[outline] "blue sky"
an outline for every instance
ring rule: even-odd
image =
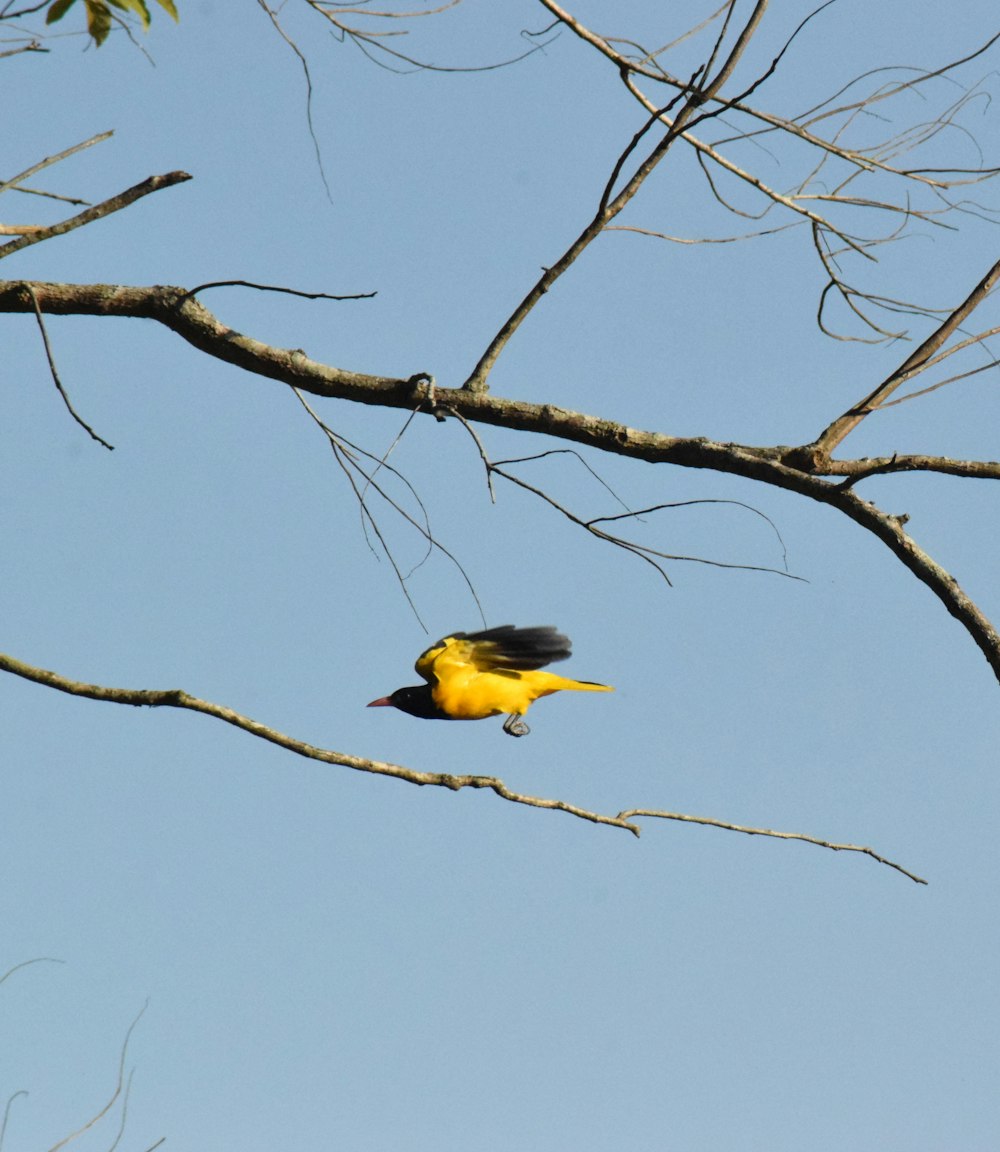
[[[744,501],[775,522],[796,580],[673,563],[670,588],[642,562],[601,545],[508,485],[491,504],[474,444],[456,422],[414,421],[391,457],[424,499],[436,535],[463,563],[490,623],[555,624],[574,638],[569,674],[614,684],[613,697],[555,696],[532,709],[530,737],[515,742],[494,723],[439,725],[363,705],[413,679],[412,661],[431,639],[481,622],[459,572],[435,556],[409,579],[423,632],[386,563],[367,548],[356,504],[321,435],[285,387],[210,360],[152,322],[50,318],[48,335],[73,404],[116,451],[93,444],[61,407],[31,318],[2,316],[0,567],[7,653],[71,677],[111,686],[185,689],[320,746],[431,770],[500,775],[511,788],[604,812],[648,806],[871,846],[931,881],[924,888],[858,854],[649,820],[641,837],[505,803],[491,794],[423,789],[301,759],[202,715],[83,702],[8,676],[0,682],[3,764],[0,972],[39,957],[0,985],[0,1084],[12,1103],[3,1152],[50,1146],[88,1120],[113,1091],[125,1031],[148,1000],[127,1050],[132,1079],[122,1149],[328,1147],[422,1152],[863,1149],[984,1152],[997,1146],[997,684],[971,639],[877,541],[831,510],[733,477],[585,456],[629,507],[696,499]],[[613,160],[642,120],[608,68],[566,33],[515,67],[474,74],[386,72],[291,4],[282,16],[311,61],[314,127],[331,193],[327,198],[307,129],[302,68],[258,7],[182,2],[178,27],[156,9],[145,56],[119,35],[97,52],[67,38],[50,55],[1,61],[5,175],[110,127],[115,138],[52,169],[36,184],[97,202],[155,173],[184,168],[194,180],[5,261],[5,278],[182,285],[237,278],[330,293],[378,292],[374,300],[333,303],[221,288],[202,299],[229,326],[343,368],[460,383],[512,307],[592,213]],[[545,299],[504,352],[491,383],[498,394],[564,405],[658,431],[762,444],[804,442],[888,373],[909,349],[831,342],[813,323],[820,279],[804,232],[736,245],[685,247],[622,233],[601,238]],[[951,9],[843,1],[812,23],[758,102],[794,113],[880,62],[931,68],[974,47],[995,30],[993,9],[971,0]],[[869,481],[868,497],[911,517],[910,530],[995,620],[999,614],[995,494],[987,483],[913,475]],[[984,374],[871,419],[844,446],[850,456],[913,450],[996,458],[996,378]],[[884,254],[892,283],[953,307],[996,258],[995,228],[970,217],[959,234],[927,229]],[[548,18],[533,4],[467,4],[414,29],[407,49],[443,65],[483,64],[516,55]],[[763,519],[730,504],[659,513],[637,532],[663,550],[781,568],[783,548]],[[628,222],[693,237],[739,233],[679,156],[647,183]],[[662,44],[706,13],[691,7],[666,26],[656,4],[580,7],[596,28]],[[612,515],[619,506],[579,462],[556,457],[526,471],[585,515]],[[401,431],[402,413],[317,400],[317,411],[345,437],[382,454]],[[764,62],[807,9],[775,10],[747,70]],[[495,458],[558,446],[485,428],[481,436]],[[55,220],[53,207],[7,194],[5,221]],[[404,570],[421,560],[421,543],[390,518],[384,522]],[[967,116],[989,163],[996,130],[984,99]],[[108,1148],[121,1114],[115,1111],[75,1147]],[[988,58],[961,76],[990,85]]]

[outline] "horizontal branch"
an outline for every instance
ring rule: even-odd
[[[446,415],[451,412],[469,420],[517,431],[541,433],[611,453],[650,462],[716,470],[785,487],[823,500],[834,487],[788,463],[794,449],[762,448],[636,429],[611,420],[549,404],[538,404],[460,388],[441,389],[426,372],[407,377],[382,377],[334,367],[310,359],[303,350],[275,348],[226,326],[186,290],[175,286],[128,286],[105,284],[72,284],[30,281],[0,281],[0,313],[35,313],[35,303],[46,314],[151,319],[163,324],[202,352],[247,371],[283,382],[311,395],[372,405]]]
[[[1000,461],[961,460],[956,458],[919,454],[895,454],[888,457],[875,457],[850,460],[829,460],[823,467],[823,475],[846,477],[848,487],[875,475],[920,471],[950,475],[967,479],[1000,479]]]
[[[652,810],[636,809],[624,811],[615,816],[602,815],[559,800],[514,793],[498,777],[427,772],[317,747],[298,740],[228,708],[193,696],[181,690],[149,690],[114,688],[71,680],[57,673],[30,665],[11,656],[0,654],[0,669],[35,683],[73,695],[95,700],[132,706],[171,707],[191,710],[216,718],[306,758],[373,774],[392,777],[422,786],[436,786],[458,791],[464,788],[485,789],[510,802],[538,808],[561,811],[587,821],[628,830],[638,837],[641,830],[632,818],[639,815],[704,824],[745,833],[784,839],[800,840],[833,850],[862,852],[922,884],[926,881],[866,848],[830,842],[799,833],[787,833],[732,824],[720,820]]]
[[[531,403],[464,388],[442,389],[424,372],[404,379],[374,376],[331,367],[310,359],[301,349],[278,349],[226,327],[188,292],[176,286],[130,287],[103,284],[81,285],[0,280],[0,313],[35,313],[35,300],[42,313],[148,318],[160,322],[209,355],[315,395],[442,416],[456,414],[467,420],[515,431],[538,433],[587,446],[596,450],[648,462],[712,470],[776,486],[839,509],[874,534],[942,601],[948,611],[967,629],[1000,681],[1000,635],[950,575],[903,532],[902,521],[858,499],[843,481],[852,474],[848,462],[837,466],[837,482],[822,478],[830,463],[810,445],[798,448],[752,446],[638,430],[612,420],[551,405]],[[859,480],[872,473],[871,461],[855,461],[853,474]]]

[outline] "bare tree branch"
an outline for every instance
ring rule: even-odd
[[[646,111],[655,116],[662,99],[644,94],[639,82],[653,82],[676,92],[675,100],[692,93],[712,108],[688,119],[678,137],[695,150],[713,198],[736,215],[759,219],[775,206],[797,214],[812,223],[815,248],[829,278],[817,315],[820,330],[833,338],[875,343],[906,336],[905,332],[891,331],[874,319],[876,310],[926,315],[930,310],[919,305],[893,301],[848,283],[829,242],[833,237],[850,252],[874,263],[876,247],[900,238],[913,223],[950,227],[942,218],[947,214],[980,210],[946,195],[954,187],[993,178],[1000,169],[984,165],[979,168],[901,166],[893,159],[927,144],[946,129],[959,129],[958,116],[980,95],[990,98],[977,84],[930,118],[873,144],[853,149],[841,140],[846,130],[864,115],[869,123],[874,106],[909,94],[951,74],[981,56],[999,39],[995,36],[957,60],[929,70],[907,69],[905,78],[881,84],[879,71],[856,79],[838,93],[795,118],[779,116],[747,104],[747,100],[773,72],[803,27],[830,5],[822,4],[794,29],[770,65],[739,95],[704,91],[670,73],[659,60],[666,48],[651,52],[634,42],[597,35],[553,0],[539,0],[558,21],[614,65],[627,89]],[[785,160],[800,154],[820,156],[809,170],[779,191],[772,182],[724,153],[725,145],[760,142],[765,135],[776,133],[787,142]],[[724,194],[711,170],[714,165],[768,201],[762,211],[744,211]],[[721,112],[762,124],[710,142],[695,137],[692,130],[706,117],[728,122]],[[853,220],[859,208],[871,215],[890,213],[898,222],[888,234],[863,238],[837,221],[842,217]],[[837,298],[871,335],[867,337],[843,333],[825,316],[830,302]],[[899,196],[848,194],[848,186],[861,177],[890,179],[901,186]],[[855,84],[870,80],[880,85],[848,103],[837,103],[838,97]],[[824,167],[834,160],[848,168],[837,175],[830,191],[828,173],[819,184]],[[909,186],[932,196],[930,203],[912,201]],[[663,228],[646,228],[646,232],[672,239]],[[709,19],[732,14],[728,3]],[[826,138],[814,128],[821,122],[829,129]],[[661,112],[660,121],[670,125],[669,116]]]
[[[668,122],[665,132],[618,194],[608,200],[611,185],[633,145],[628,146],[613,168],[609,183],[595,215],[559,259],[547,269],[504,323],[481,357],[463,387],[472,392],[485,391],[489,374],[498,357],[517,329],[556,281],[629,203],[684,129],[695,119],[697,111],[730,77],[759,23],[767,6],[767,0],[757,0],[726,59],[715,76],[707,80],[702,88],[685,90],[685,99],[675,118]],[[547,0],[541,1],[561,19],[561,9]],[[637,135],[635,143],[651,125],[650,121]],[[655,110],[654,120],[660,119],[663,110]]]
[[[68,1135],[49,1148],[48,1152],[56,1152],[84,1133],[91,1129],[111,1110],[118,1098],[123,1096],[123,1113],[126,1106],[130,1077],[126,1081],[125,1070],[128,1044],[134,1030],[145,1011],[145,1004],[127,1029],[120,1054],[118,1076],[115,1089],[105,1105],[78,1129]]]
[[[195,697],[181,690],[146,690],[111,688],[71,680],[57,673],[32,666],[5,654],[0,654],[0,669],[41,685],[74,695],[107,702],[136,706],[184,708],[216,718],[306,758],[377,775],[387,776],[422,786],[436,786],[458,791],[464,788],[485,789],[510,802],[537,808],[560,811],[592,823],[621,828],[639,836],[641,831],[633,817],[644,816],[706,824],[743,833],[809,842],[832,850],[861,852],[922,884],[926,881],[866,848],[831,842],[799,833],[785,833],[733,824],[718,820],[656,810],[630,809],[613,816],[596,813],[562,801],[518,793],[510,789],[498,777],[427,772],[316,747],[298,740],[223,706]],[[116,1093],[101,1112],[86,1127],[90,1126],[111,1107],[123,1087],[121,1072]],[[66,1141],[49,1150],[55,1152]]]
[[[66,220],[23,236],[19,239],[0,246],[0,259],[31,245],[68,232],[125,208],[139,199],[163,188],[187,181],[193,177],[181,170],[158,176],[154,176],[127,190]]]
[[[40,161],[6,181],[0,181],[0,193],[15,188],[23,181],[36,173],[61,161],[76,153],[108,139],[113,135],[113,131],[107,131],[95,135],[61,152]]]
[[[254,373],[282,381],[316,395],[420,412],[437,416],[451,408],[465,419],[517,431],[541,433],[609,453],[649,462],[708,469],[774,485],[836,508],[877,536],[942,602],[948,611],[968,630],[1000,680],[1000,636],[955,580],[903,531],[901,519],[883,513],[839,484],[820,478],[828,471],[842,479],[852,474],[870,474],[871,462],[835,465],[817,454],[813,446],[765,448],[638,430],[612,420],[555,406],[497,397],[481,390],[436,388],[426,373],[404,379],[372,376],[330,367],[311,360],[300,350],[276,349],[228,328],[184,290],[176,287],[133,287],[0,281],[0,312],[33,313],[35,300],[43,313],[146,317],[164,324],[204,352]],[[897,470],[946,470],[931,466],[932,457],[899,458]],[[996,464],[975,464],[969,474],[994,478]]]
[[[918,884],[926,885],[928,881],[876,853],[872,848],[850,844],[839,844],[798,833],[782,832],[734,824],[707,817],[700,817],[664,811],[633,809],[618,814],[623,818],[632,819],[639,817],[664,819],[715,827],[751,835],[763,835],[786,840],[798,840],[817,845],[835,851],[849,851],[861,853],[869,856],[878,862],[898,871]]]
[[[991,293],[1000,279],[1000,260],[997,260],[968,296],[913,353],[879,385],[866,396],[831,423],[815,440],[815,447],[821,455],[828,455],[869,414],[880,406],[898,387],[924,370],[948,340],[974,311]]]
[[[67,409],[75,421],[96,441],[108,449],[113,451],[114,447],[95,432],[78,414],[74,408],[61,382],[55,362],[41,310],[32,291],[29,286],[28,290],[31,295],[52,379]]]

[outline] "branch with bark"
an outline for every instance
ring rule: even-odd
[[[247,371],[283,382],[311,395],[420,412],[437,417],[453,413],[465,421],[551,436],[602,452],[652,463],[711,470],[773,485],[835,508],[880,539],[968,631],[1000,680],[1000,635],[955,579],[905,532],[903,518],[882,511],[856,494],[852,485],[880,473],[931,470],[972,478],[999,478],[1000,466],[993,462],[942,461],[932,457],[897,456],[877,463],[867,459],[826,461],[813,445],[766,447],[714,441],[632,428],[606,417],[459,388],[443,390],[424,372],[404,379],[371,375],[329,366],[310,359],[301,349],[278,349],[227,327],[186,290],[175,286],[130,287],[104,284],[84,285],[12,281],[0,282],[0,313],[41,313],[143,318],[158,321],[204,352]]]
[[[324,365],[309,358],[301,349],[278,349],[226,327],[185,289],[169,286],[76,285],[17,281],[0,283],[0,312],[26,312],[144,318],[158,321],[207,354],[258,375],[278,380],[314,395],[439,415],[451,412],[468,421],[559,438],[603,452],[653,463],[712,470],[773,485],[834,507],[879,538],[932,591],[970,633],[1000,680],[1000,636],[951,575],[906,535],[902,520],[861,499],[845,481],[856,483],[872,475],[890,471],[938,470],[972,478],[997,478],[1000,468],[996,463],[949,461],[947,466],[928,457],[896,457],[880,464],[864,459],[826,462],[813,445],[764,447],[685,437],[632,428],[608,418],[545,404],[530,403],[467,388],[441,389],[424,372],[405,379],[377,376]],[[839,483],[822,478],[829,472]]]
[[[296,739],[226,707],[193,696],[181,690],[145,690],[113,688],[71,680],[60,674],[33,666],[0,652],[0,669],[30,681],[73,695],[95,700],[132,706],[171,707],[190,710],[213,717],[303,757],[324,763],[405,781],[420,786],[432,786],[457,791],[467,788],[490,791],[509,802],[536,808],[561,811],[588,822],[624,829],[639,837],[641,829],[634,819],[642,817],[700,824],[751,835],[806,842],[832,850],[860,853],[899,872],[919,884],[927,884],[926,880],[865,846],[833,842],[805,834],[745,826],[716,819],[660,810],[637,808],[624,810],[615,815],[600,814],[563,801],[518,793],[509,788],[498,777],[469,774],[460,775],[421,771],[398,765],[316,747]]]
[[[324,434],[362,507],[364,524],[382,539],[365,502],[381,461],[342,440],[304,399],[306,394],[461,422],[470,433],[488,473],[517,484],[596,537],[635,552],[658,567],[665,554],[639,546],[603,526],[610,518],[581,517],[509,469],[520,461],[491,461],[476,428],[484,426],[544,435],[598,452],[653,464],[710,470],[774,486],[834,508],[879,539],[967,630],[1000,680],[1000,635],[950,574],[905,531],[906,517],[890,514],[856,494],[860,483],[881,475],[927,471],[972,479],[1000,479],[1000,462],[913,454],[837,460],[831,455],[868,415],[998,365],[988,351],[983,363],[900,396],[897,391],[959,354],[981,353],[1000,325],[989,323],[970,333],[969,321],[991,297],[1000,274],[997,260],[958,306],[941,309],[856,286],[844,269],[849,258],[873,263],[878,249],[917,223],[936,227],[944,214],[967,211],[953,191],[996,175],[996,167],[902,165],[899,159],[954,127],[976,89],[971,87],[920,124],[863,145],[848,143],[849,130],[876,107],[883,113],[897,97],[930,88],[991,48],[998,37],[949,65],[896,79],[849,99],[846,89],[794,116],[781,116],[753,103],[811,17],[794,29],[766,69],[736,83],[746,49],[759,30],[767,4],[757,0],[741,24],[731,1],[691,33],[709,37],[700,65],[684,80],[662,62],[671,45],[652,51],[623,38],[597,35],[554,0],[539,0],[555,21],[615,69],[643,119],[612,161],[595,201],[571,243],[543,272],[500,326],[462,386],[443,389],[425,370],[394,378],[321,363],[301,349],[278,348],[228,327],[197,298],[213,284],[194,287],[55,283],[24,279],[0,282],[0,313],[31,315],[41,328],[51,373],[72,413],[45,330],[44,316],[77,315],[155,320],[210,357],[293,388]],[[632,428],[610,417],[490,393],[489,374],[507,345],[544,297],[605,231],[632,230],[671,239],[664,231],[619,222],[676,147],[690,147],[714,200],[728,212],[758,221],[774,211],[783,220],[758,235],[804,226],[827,279],[820,301],[818,323],[827,332],[827,303],[838,298],[868,335],[843,337],[873,342],[902,336],[875,319],[876,313],[911,314],[935,327],[893,371],[805,445],[752,445]],[[101,701],[197,710],[308,758],[423,785],[486,789],[511,802],[555,810],[638,833],[637,816],[701,823],[750,834],[800,839],[836,850],[862,852],[920,882],[920,878],[864,847],[639,807],[605,816],[566,803],[512,792],[497,777],[426,772],[313,747],[228,709],[182,692],[107,688],[74,680],[1,656],[0,669],[61,691]],[[0,258],[110,215],[150,193],[190,179],[184,172],[155,176],[58,224],[23,226],[17,239],[0,246]],[[763,136],[778,139],[806,162],[784,190],[732,154]],[[389,20],[396,16],[309,1],[342,36],[368,51],[381,34],[354,19]],[[36,164],[0,186],[25,191],[23,180],[103,136]],[[857,216],[894,221],[888,228],[862,236],[855,225]],[[419,522],[407,516],[432,548],[438,543]],[[432,17],[454,2],[407,14]],[[375,461],[372,469],[357,468],[360,455]]]

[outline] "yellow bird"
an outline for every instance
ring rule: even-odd
[[[570,679],[540,669],[545,665],[568,658],[572,652],[569,639],[550,626],[520,628],[508,625],[473,633],[456,632],[444,638],[420,654],[414,669],[428,683],[398,689],[388,696],[372,701],[367,707],[388,706],[424,719],[475,720],[508,713],[503,730],[513,736],[524,736],[530,729],[521,718],[536,699],[562,690],[613,691],[608,685]]]

